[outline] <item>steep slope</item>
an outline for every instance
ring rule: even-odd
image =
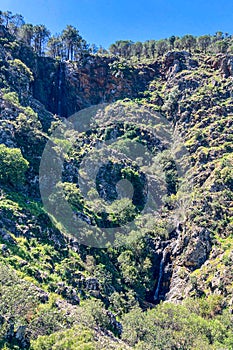
[[[153,334],[157,327],[172,329],[166,337],[166,349],[194,349],[203,343],[206,349],[233,348],[233,341],[231,335],[232,290],[233,230],[232,214],[233,204],[232,137],[232,119],[233,109],[232,98],[233,56],[221,55],[210,57],[205,54],[192,55],[186,52],[170,52],[154,62],[134,65],[120,62],[118,58],[91,55],[80,62],[59,62],[46,57],[39,57],[21,43],[15,41],[2,26],[0,36],[0,111],[1,115],[0,134],[0,143],[6,146],[0,147],[1,174],[0,228],[1,250],[1,299],[0,308],[2,345],[48,349],[57,348],[117,349],[137,348],[164,349],[163,333]],[[120,245],[102,250],[81,245],[76,239],[66,236],[62,230],[54,226],[43,208],[40,198],[38,172],[42,152],[55,126],[60,123],[60,117],[67,117],[80,109],[103,102],[115,102],[112,108],[124,107],[129,112],[137,111],[137,106],[161,113],[176,129],[189,152],[186,157],[191,165],[191,174],[193,181],[192,205],[185,208],[185,218],[168,234],[165,229],[166,218],[173,209],[181,193],[175,189],[167,192],[163,207],[163,220],[159,223],[152,221],[152,227],[138,230],[136,238],[134,233]],[[83,148],[78,145],[66,161],[70,168],[65,178],[74,173],[73,159],[78,160],[90,145],[95,145],[96,137],[94,133],[84,135]],[[151,138],[145,134],[148,124],[130,131],[124,123],[118,131],[124,147],[125,138],[138,138],[150,146]],[[67,199],[80,210],[80,198],[74,187],[68,186]],[[162,300],[180,302],[191,297],[184,306],[161,305],[154,309],[142,314],[140,308],[144,310],[152,308]],[[168,175],[167,186],[172,184],[174,172],[169,159],[164,164],[165,171]],[[203,334],[195,338],[191,325],[203,326]],[[190,311],[189,327],[185,336],[186,327],[180,319]],[[96,131],[99,140],[107,134],[105,130]],[[143,320],[151,326],[149,332],[143,328]],[[110,117],[109,135],[115,130]],[[168,323],[170,315],[177,323]],[[81,209],[86,216],[85,206],[81,204]],[[218,325],[221,329],[220,334],[215,331]],[[135,319],[139,320],[136,327]]]

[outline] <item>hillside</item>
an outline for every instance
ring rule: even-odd
[[[207,50],[168,50],[154,57],[131,59],[115,53],[87,52],[76,60],[60,59],[41,55],[16,37],[2,24],[0,34],[0,245],[1,252],[0,263],[0,347],[4,349],[215,349],[233,349],[233,274],[232,270],[233,256],[233,155],[233,55],[229,52],[212,53]],[[65,229],[51,220],[42,203],[39,186],[39,167],[45,144],[52,139],[55,128],[73,114],[94,105],[101,106],[101,113],[97,115],[91,130],[84,130],[66,156],[63,168],[63,191],[73,210],[87,220],[94,221],[98,227],[118,228],[141,212],[144,205],[146,182],[137,157],[135,162],[126,159],[122,168],[113,157],[110,168],[103,168],[98,179],[103,198],[114,208],[115,189],[112,183],[124,179],[131,181],[140,195],[132,199],[133,205],[120,216],[105,215],[97,209],[100,203],[94,199],[85,202],[77,185],[77,173],[84,155],[92,152],[99,143],[119,138],[119,151],[127,155],[131,142],[137,141],[148,149],[152,158],[161,153],[160,161],[165,177],[165,186],[162,190],[159,219],[152,211],[131,230],[127,236],[119,235],[114,242],[103,247],[85,245],[78,233],[69,235]],[[174,132],[172,142],[185,146],[181,159],[183,163],[182,176],[191,187],[185,190],[178,185],[179,170],[167,150],[167,130],[160,124],[164,119]],[[168,229],[168,219],[176,210],[177,203],[183,203],[183,216],[178,218],[172,229]],[[154,116],[161,116],[154,129],[150,123]],[[61,147],[66,147],[65,140],[60,139]],[[144,170],[150,173],[150,164]],[[139,124],[136,118],[142,114]],[[119,200],[118,207],[125,204]]]

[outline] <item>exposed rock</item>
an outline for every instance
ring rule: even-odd
[[[208,63],[216,70],[220,70],[224,78],[228,78],[229,76],[233,76],[233,56],[231,55],[221,54],[217,54],[216,57],[217,58],[209,59]]]
[[[227,251],[227,241],[222,245],[221,241],[211,237],[208,227],[224,240],[232,233],[229,199],[232,188],[231,175],[223,171],[227,157],[232,151],[231,141],[232,115],[227,119],[228,114],[233,112],[232,96],[233,56],[220,54],[210,58],[203,58],[204,55],[197,55],[198,63],[189,52],[169,52],[163,57],[159,57],[157,62],[145,64],[124,64],[118,58],[88,55],[78,62],[58,62],[47,57],[38,57],[29,49],[20,50],[18,46],[12,50],[0,45],[0,58],[4,61],[5,67],[1,72],[1,83],[7,80],[12,90],[18,93],[19,101],[12,102],[0,93],[0,110],[2,123],[0,127],[0,142],[10,147],[19,147],[30,163],[26,186],[15,209],[1,208],[0,236],[4,244],[0,246],[3,258],[7,257],[11,264],[15,264],[24,274],[26,270],[41,283],[47,283],[50,272],[57,276],[47,286],[64,298],[55,304],[59,310],[66,311],[68,315],[76,312],[75,306],[80,304],[79,294],[88,299],[89,295],[101,299],[108,305],[111,293],[116,291],[125,303],[131,303],[124,294],[126,289],[143,299],[148,293],[151,303],[158,303],[162,300],[179,302],[189,296],[198,296],[215,294],[224,296],[226,303],[232,302],[230,288],[232,284],[232,254]],[[50,136],[47,132],[54,121],[56,125],[60,118],[51,113],[66,117],[87,106],[104,102],[112,102],[126,97],[140,98],[140,102],[164,114],[181,133],[183,143],[187,143],[190,154],[186,157],[192,164],[195,192],[200,196],[187,211],[187,224],[179,223],[169,237],[156,231],[154,227],[143,233],[143,238],[147,239],[145,247],[141,244],[136,248],[136,258],[132,257],[132,266],[143,281],[139,288],[137,283],[126,278],[116,262],[119,255],[118,249],[106,250],[100,254],[90,249],[90,255],[97,256],[96,262],[87,273],[98,276],[103,267],[104,278],[86,277],[85,257],[87,250],[75,239],[66,238],[59,230],[54,227],[45,213],[41,213],[39,208],[38,169],[44,145]],[[21,347],[28,347],[26,327],[21,325],[15,332],[15,321],[6,321],[3,314],[0,318],[0,324],[8,324],[6,337],[13,342],[17,340]],[[149,150],[164,151],[167,145],[139,126],[133,130],[135,136],[145,143]],[[102,180],[99,193],[103,199],[115,199],[117,192],[113,182],[119,179],[107,170],[108,180],[102,173],[98,180]],[[67,160],[64,164],[64,182],[76,182],[78,175],[78,166]],[[131,131],[123,124],[118,127],[113,126],[108,135],[113,140]],[[24,106],[30,106],[34,111],[29,110],[29,120],[20,135],[21,123],[16,122],[20,113],[26,113]],[[113,330],[120,335],[123,328],[112,312],[106,311]],[[48,302],[50,294],[35,286],[35,293],[40,303]],[[17,247],[10,247],[18,243],[13,236],[22,237],[26,242],[16,259],[13,255]],[[181,195],[175,190],[172,197],[166,198],[171,201],[164,208],[164,222],[172,209],[174,197]],[[93,224],[89,215],[78,210],[77,216],[88,224]],[[100,143],[100,136],[96,134],[96,140],[89,143],[88,137],[83,141],[90,149]],[[47,257],[43,256],[43,249],[34,251],[32,237],[39,245],[44,243]],[[30,71],[14,58],[20,59],[30,68],[34,78],[32,82]],[[54,281],[63,279],[65,274],[65,281],[54,286]],[[4,31],[0,25],[0,37],[4,36]],[[18,73],[16,64],[21,65],[22,70]],[[223,193],[225,197],[220,203],[219,198]],[[148,260],[148,264],[144,263],[144,255]],[[129,250],[135,247],[129,243]],[[124,103],[132,101],[127,98]],[[140,250],[144,253],[139,257]],[[26,316],[30,319],[30,313]]]
[[[99,283],[97,279],[95,278],[87,278],[85,282],[86,284],[86,289],[89,290],[98,290],[99,288]]]
[[[123,330],[122,324],[116,320],[116,317],[112,312],[108,311],[106,313],[110,320],[110,323],[114,331],[119,335],[121,335]]]
[[[189,244],[185,252],[185,256],[184,265],[192,270],[199,268],[207,259],[209,254],[211,250],[210,235],[208,231],[203,229],[201,232],[197,232],[193,234],[189,242]]]
[[[26,331],[27,330],[26,326],[19,326],[19,327],[15,333],[15,338],[19,344],[21,348],[26,349],[24,348],[28,348],[30,344]]]
[[[0,325],[3,325],[5,321],[5,319],[1,314],[0,316]]]
[[[192,59],[191,58],[191,54],[185,51],[180,51],[182,52],[176,51],[170,51],[172,52],[168,52],[165,56],[164,63],[164,69],[166,76],[167,79],[169,80],[175,77],[177,73],[178,73],[185,69],[192,69],[198,67],[198,62]]]
[[[57,67],[52,59],[42,57],[38,58],[34,68],[32,67],[35,77],[33,85],[33,96],[46,106],[49,111],[67,117],[83,108],[93,105],[106,102],[112,102],[118,99],[128,97],[138,97],[139,93],[144,91],[148,83],[159,74],[159,66],[157,62],[149,65],[138,65],[138,67],[134,67],[126,72],[122,73],[120,69],[110,67],[118,62],[115,58],[89,56],[79,63],[73,62],[62,63]],[[45,67],[47,71],[46,80],[42,78]]]
[[[14,329],[14,321],[13,319],[9,319],[7,322],[7,329],[5,337],[7,341],[12,341],[14,337],[15,334]]]
[[[1,244],[0,247],[1,251],[3,256],[5,256],[9,255],[9,251],[6,245],[5,244]]]
[[[0,235],[4,241],[6,241],[8,243],[12,244],[16,244],[16,242],[10,234],[6,232],[6,230],[0,228]]]
[[[80,301],[80,300],[75,289],[69,286],[68,286],[63,282],[59,282],[57,285],[58,288],[54,291],[57,293],[63,296],[67,301],[73,305],[79,305]]]
[[[40,288],[39,287],[35,287],[33,288],[37,291],[35,292],[38,292],[38,299],[39,299],[41,303],[45,303],[48,302],[49,298],[49,294]]]

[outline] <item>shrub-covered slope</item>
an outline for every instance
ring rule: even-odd
[[[1,26],[0,37],[0,214],[0,321],[1,347],[7,349],[173,349],[233,349],[232,326],[232,296],[233,228],[232,214],[233,206],[233,172],[232,168],[233,108],[232,102],[233,56],[224,54],[212,55],[201,53],[191,54],[185,51],[171,51],[149,63],[121,62],[120,58],[95,55],[89,55],[77,62],[60,62],[47,57],[39,57],[28,47],[14,39],[5,28]],[[190,164],[193,181],[192,193],[193,203],[185,209],[184,218],[169,235],[165,229],[166,219],[181,194],[175,187],[172,163],[165,159],[164,168],[167,175],[168,194],[163,199],[163,219],[159,222],[152,220],[149,228],[143,226],[129,236],[122,245],[105,249],[90,248],[80,244],[53,225],[42,206],[38,183],[39,164],[44,147],[55,126],[60,123],[60,117],[66,117],[82,108],[104,102],[113,102],[116,109],[123,106],[132,114],[138,107],[161,113],[176,129],[189,152],[186,157]],[[123,123],[118,131],[122,141],[122,148],[127,147],[127,139],[137,138],[148,143],[150,139],[144,132],[148,125],[129,130]],[[87,212],[74,186],[66,180],[67,198],[73,206]],[[87,141],[81,149],[78,144],[67,161],[70,166],[74,157],[77,161],[89,146],[96,142],[96,135],[84,135]],[[97,135],[100,139],[108,136],[100,131]]]

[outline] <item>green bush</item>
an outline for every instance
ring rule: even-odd
[[[5,93],[3,96],[4,100],[5,100],[17,106],[20,106],[19,99],[19,98],[16,92],[7,92],[9,93]]]
[[[37,340],[32,343],[31,350],[38,350],[65,350],[67,349],[72,350],[94,350],[95,348],[93,344],[93,335],[90,331],[85,329],[81,327],[76,327],[76,328],[60,332],[55,333],[49,336],[40,336]]]
[[[3,144],[1,144],[0,147],[0,182],[4,184],[8,184],[16,186],[21,185],[24,183],[25,179],[25,172],[27,171],[29,163],[24,158],[22,155],[21,150],[17,148],[9,148]]]
[[[162,303],[152,310],[143,313],[138,307],[123,316],[123,338],[128,344],[136,349],[146,349],[150,350],[159,349],[178,349],[189,350],[204,349],[216,349],[221,348],[225,349],[226,344],[228,349],[232,349],[232,324],[231,315],[227,310],[221,315],[213,319],[209,319],[213,311],[216,312],[216,306],[220,301],[217,297],[211,299],[211,306],[208,306],[207,302],[200,300],[192,301],[190,298],[187,304],[190,310],[183,305],[177,305],[169,303]],[[206,317],[202,317],[198,314],[204,314]]]

